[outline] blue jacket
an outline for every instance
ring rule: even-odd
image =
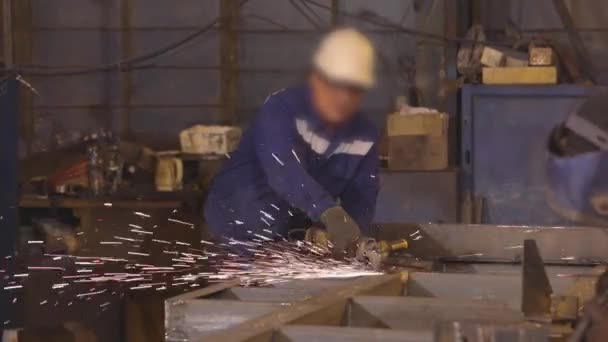
[[[373,235],[371,224],[374,213],[379,185],[377,175],[379,160],[377,146],[378,134],[373,124],[358,113],[350,123],[331,133],[325,128],[311,104],[309,88],[303,86],[279,91],[268,97],[252,124],[245,133],[237,150],[233,152],[213,181],[205,207],[205,216],[211,232],[217,237],[223,236],[245,239],[253,234],[286,236],[288,231],[295,228],[306,228],[307,222],[318,222],[321,214],[330,207],[340,205],[356,220],[365,235]]]

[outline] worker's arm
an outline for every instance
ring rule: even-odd
[[[287,109],[283,102],[275,97],[270,97],[257,116],[253,127],[256,155],[264,171],[269,185],[278,195],[292,206],[305,212],[312,221],[319,221],[322,213],[328,209],[337,205],[335,200],[329,193],[310,176],[301,163],[298,151],[294,149],[295,141],[299,138],[292,116],[287,113]]]
[[[376,142],[365,157],[355,176],[348,185],[341,196],[342,205],[358,224],[364,236],[375,237],[371,224],[374,216],[379,186],[378,172],[379,162],[379,155]]]

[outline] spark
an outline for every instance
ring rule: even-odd
[[[413,237],[415,235],[416,235],[421,232],[420,231],[418,228],[418,230],[408,236]]]
[[[76,296],[77,298],[88,297],[104,293],[108,290],[103,290],[86,293],[77,294]]]
[[[423,236],[421,235],[417,236],[412,240],[417,241],[423,238]]]
[[[132,224],[128,224],[129,227],[139,229],[143,229],[143,227],[139,225]]]
[[[65,271],[65,268],[59,267],[55,267],[37,266],[28,266],[28,270],[48,270],[61,271]]]
[[[45,241],[39,240],[28,240],[28,244],[43,244],[44,242]]]
[[[44,300],[40,302],[40,305],[44,305],[47,304],[48,301],[46,300]]]
[[[284,166],[284,163],[280,160],[276,154],[272,153],[271,154],[276,161],[282,166]]]
[[[6,286],[2,289],[7,290],[9,290],[20,289],[24,287],[21,285],[14,285],[12,286]]]
[[[238,225],[242,225],[245,223],[243,221],[235,220],[234,223]]]
[[[188,226],[193,229],[194,229],[194,224],[187,222],[176,219],[170,218],[168,218],[168,221],[184,225]]]
[[[151,218],[151,215],[146,214],[142,212],[137,211],[133,212],[134,214],[134,215],[145,218]]]
[[[509,246],[503,248],[505,249],[517,249],[525,247],[522,245],[512,245],[514,246]]]
[[[152,285],[138,285],[140,286],[131,287],[128,289],[132,290],[147,289],[152,287]]]
[[[105,207],[112,207],[113,204],[109,202],[107,202],[103,204]]]
[[[265,217],[270,219],[274,221],[276,219],[273,216],[262,210],[260,210],[260,214],[261,212],[263,216],[264,215]]]
[[[98,243],[101,245],[122,245],[122,242],[118,241],[102,241]]]
[[[150,255],[146,253],[136,252],[135,252],[130,251],[126,253],[130,255],[144,256],[148,256]]]
[[[131,229],[130,231],[134,233],[141,234],[146,234],[151,235],[155,234],[153,232],[137,229]]]
[[[191,246],[191,244],[185,242],[179,241],[175,241],[175,244],[180,245],[187,246]]]
[[[214,243],[204,240],[199,241],[203,244],[210,245],[214,245]]]
[[[69,286],[69,283],[57,283],[52,285],[52,289],[59,289]]]
[[[156,239],[152,239],[153,243],[154,242],[165,244],[171,244],[171,242],[164,240]]]
[[[14,274],[13,277],[18,278],[28,277],[30,275],[27,273],[22,273],[20,274]]]
[[[297,154],[293,148],[291,151],[293,155],[297,161],[298,163],[302,163],[301,162]]]

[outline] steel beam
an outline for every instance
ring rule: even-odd
[[[571,266],[600,264],[608,262],[608,230],[603,228],[583,227],[510,226],[481,225],[439,224],[411,225],[405,224],[385,224],[380,227],[379,238],[390,240],[406,238],[410,241],[409,253],[420,259],[470,263],[495,262],[520,263],[523,256],[523,244],[526,239],[536,240],[540,253],[546,264],[565,265]]]

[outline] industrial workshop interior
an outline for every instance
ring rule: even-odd
[[[608,342],[608,0],[0,0],[0,342],[310,342],[333,341],[481,342]]]

